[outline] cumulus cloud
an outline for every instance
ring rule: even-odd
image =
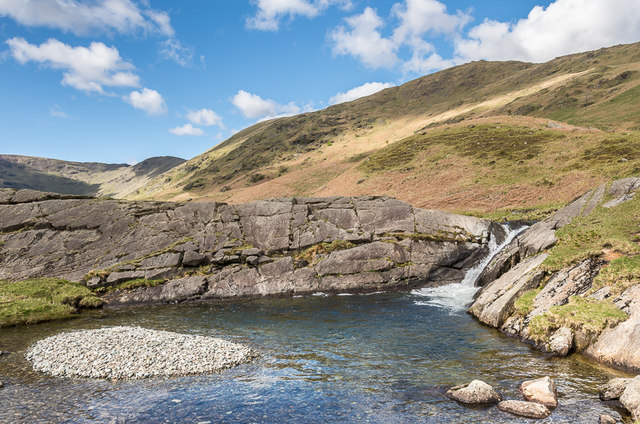
[[[214,111],[209,109],[203,108],[203,109],[188,112],[186,116],[188,120],[192,123],[196,125],[205,126],[212,126],[217,125],[222,127],[222,118]]]
[[[538,62],[546,61],[562,55],[618,44],[636,42],[640,37],[640,3],[636,0],[556,0],[547,7],[535,6],[526,17],[513,24],[488,20],[470,30],[468,36],[455,43],[455,53],[466,60],[483,59],[496,60],[515,59]]]
[[[262,118],[262,120],[270,119],[278,117],[291,116],[300,113],[300,108],[292,102],[284,105],[269,99],[263,99],[258,95],[247,92],[241,89],[231,100],[233,105],[247,118]]]
[[[640,3],[636,0],[554,0],[548,7],[534,6],[527,17],[516,22],[503,22],[488,20],[469,28],[472,17],[469,13],[458,11],[450,13],[443,2],[438,0],[403,0],[392,5],[390,15],[385,19],[381,18],[374,9],[366,8],[362,14],[346,18],[346,28],[342,25],[328,34],[334,54],[352,56],[370,68],[389,68],[399,65],[406,73],[426,73],[474,60],[519,60],[541,62],[563,55],[623,43],[631,43],[640,39]],[[450,43],[453,49],[452,57],[443,57],[432,42],[435,38]],[[382,31],[389,22],[395,24],[385,36]]]
[[[174,134],[181,136],[185,135],[194,136],[199,136],[204,135],[204,131],[202,129],[195,127],[192,124],[188,123],[182,126],[170,129],[168,131]]]
[[[144,87],[141,91],[133,91],[128,95],[123,97],[124,101],[130,104],[135,108],[146,112],[150,115],[158,115],[166,113],[167,110],[165,102],[162,96],[155,90]]]
[[[378,15],[376,10],[369,7],[367,7],[362,14],[353,16],[345,19],[348,28],[342,26],[331,32],[328,37],[334,42],[333,50],[334,54],[354,56],[367,66],[373,68],[390,68],[398,62],[398,58],[396,54],[397,46],[393,40],[383,37],[380,32],[380,28],[384,26],[384,22]]]
[[[170,18],[166,12],[154,10],[146,6],[141,7],[136,3],[130,0],[99,0],[91,2],[72,0],[1,0],[0,5],[0,17],[7,16],[26,26],[41,26],[60,29],[78,35],[87,35],[95,32],[106,33],[110,32],[129,33],[141,31],[146,34],[151,33],[157,33],[167,36],[173,36],[174,31],[170,23]],[[142,2],[143,6],[148,3]]]
[[[392,87],[396,84],[390,83],[373,82],[369,82],[364,84],[357,87],[351,89],[345,92],[337,94],[330,99],[331,104],[337,104],[351,101],[356,99],[374,94],[386,88]]]
[[[87,92],[95,92],[104,94],[104,86],[113,87],[139,87],[139,78],[135,73],[131,72],[133,65],[123,60],[115,47],[109,47],[100,42],[92,42],[89,47],[73,47],[55,39],[51,39],[39,45],[30,44],[22,38],[16,37],[6,42],[10,49],[11,55],[22,64],[32,61],[54,69],[59,69],[63,70],[62,84]]]
[[[255,15],[246,20],[246,24],[248,28],[270,31],[275,31],[279,30],[280,20],[288,16],[291,20],[299,16],[310,18],[316,17],[329,7],[334,5],[338,5],[345,9],[351,8],[352,4],[350,0],[317,0],[313,1],[307,0],[256,0],[255,3],[258,9]]]

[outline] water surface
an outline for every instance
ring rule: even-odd
[[[0,379],[6,383],[0,391],[0,422],[13,423],[67,422],[158,423],[263,423],[360,422],[383,423],[514,423],[531,421],[510,416],[492,407],[468,408],[446,398],[443,393],[448,387],[478,378],[492,384],[507,398],[519,399],[518,386],[523,380],[548,375],[556,380],[560,405],[544,423],[594,423],[603,411],[620,419],[619,410],[598,400],[596,386],[619,374],[576,355],[562,359],[549,357],[476,322],[464,312],[441,308],[424,302],[424,297],[406,292],[367,295],[270,299],[237,302],[181,305],[98,312],[69,321],[0,330],[0,348],[14,353],[0,357]],[[23,356],[27,347],[36,340],[65,330],[97,328],[111,325],[137,325],[150,328],[220,337],[250,345],[262,354],[256,361],[215,375],[119,382],[54,378],[33,372]]]

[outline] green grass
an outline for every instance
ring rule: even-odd
[[[556,271],[587,258],[601,255],[604,249],[620,252],[625,255],[631,256],[640,254],[640,196],[613,208],[607,208],[599,207],[588,216],[575,218],[572,222],[556,232],[557,244],[551,249],[549,257],[545,260],[544,264],[550,271]]]
[[[514,305],[515,311],[519,316],[524,317],[528,315],[533,309],[533,303],[536,296],[540,293],[541,289],[535,289],[524,292],[517,300]]]
[[[576,296],[570,299],[568,304],[561,306],[554,306],[546,313],[533,317],[529,327],[531,336],[535,340],[544,340],[551,332],[556,330],[561,327],[566,327],[576,330],[580,330],[588,332],[592,334],[598,334],[607,327],[612,326],[627,319],[628,315],[619,309],[609,300],[598,300]]]
[[[507,163],[511,166],[520,161],[530,161],[538,156],[546,144],[567,137],[563,132],[547,130],[537,130],[521,126],[488,124],[448,128],[419,133],[390,145],[370,155],[369,160],[359,165],[359,169],[365,172],[378,172],[405,166],[411,162],[417,156],[419,152],[427,150],[436,145],[443,145],[451,152],[486,164],[500,162]]]
[[[126,290],[133,290],[142,287],[155,287],[162,284],[167,280],[163,279],[158,279],[150,280],[140,278],[142,279],[137,279],[131,280],[124,282],[113,288],[113,289]]]
[[[595,292],[602,287],[609,286],[611,295],[615,296],[621,293],[628,288],[632,286],[640,283],[640,256],[635,256],[631,257],[621,257],[613,260],[602,269],[595,279],[591,291]]]
[[[79,309],[100,307],[104,302],[83,285],[55,278],[44,278],[27,280],[19,282],[0,282],[0,327],[24,324],[30,324],[39,322],[73,317],[78,313]]]

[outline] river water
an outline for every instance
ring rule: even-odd
[[[97,311],[75,320],[0,330],[0,349],[13,352],[0,357],[0,380],[6,384],[0,391],[0,423],[96,422],[131,423],[308,423],[316,422],[346,423],[516,423],[530,421],[512,417],[492,407],[466,407],[446,398],[443,394],[448,387],[478,378],[492,384],[507,398],[519,399],[518,386],[524,380],[548,375],[556,380],[560,405],[550,418],[538,422],[559,423],[595,423],[600,413],[606,412],[620,419],[620,410],[597,399],[597,385],[618,374],[576,355],[562,359],[548,357],[475,321],[463,311],[426,302],[426,294],[398,293],[367,295],[266,299],[237,302],[180,305],[112,311]],[[112,325],[137,325],[150,328],[220,337],[250,345],[261,354],[254,362],[215,375],[119,382],[53,378],[33,372],[23,356],[27,346],[39,339],[66,330],[96,328]]]

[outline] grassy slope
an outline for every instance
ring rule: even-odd
[[[505,209],[547,206],[552,209],[598,183],[614,177],[625,176],[639,169],[637,158],[627,158],[624,149],[630,146],[633,153],[637,152],[639,96],[634,95],[640,88],[640,43],[563,57],[544,64],[530,64],[518,62],[475,62],[439,72],[349,103],[333,106],[321,111],[261,123],[242,131],[218,146],[163,175],[132,197],[141,198],[220,200],[235,203],[270,197],[301,195],[380,194],[391,195],[419,206],[459,211],[504,215]],[[536,158],[521,157],[511,166],[513,144],[499,128],[485,130],[482,139],[470,125],[505,126],[518,133],[543,129],[554,140],[542,142]],[[397,156],[393,166],[375,169],[364,163],[404,149],[394,146],[446,135],[449,126],[464,142],[431,140],[405,158]],[[470,154],[475,148],[465,142],[480,143],[488,152],[486,157]],[[547,128],[549,118],[570,123],[557,130]],[[617,149],[611,131],[626,140]],[[603,157],[599,150],[603,140],[610,142]],[[629,160],[623,166],[615,163],[623,157]],[[508,154],[500,159],[493,153],[501,151]]]

